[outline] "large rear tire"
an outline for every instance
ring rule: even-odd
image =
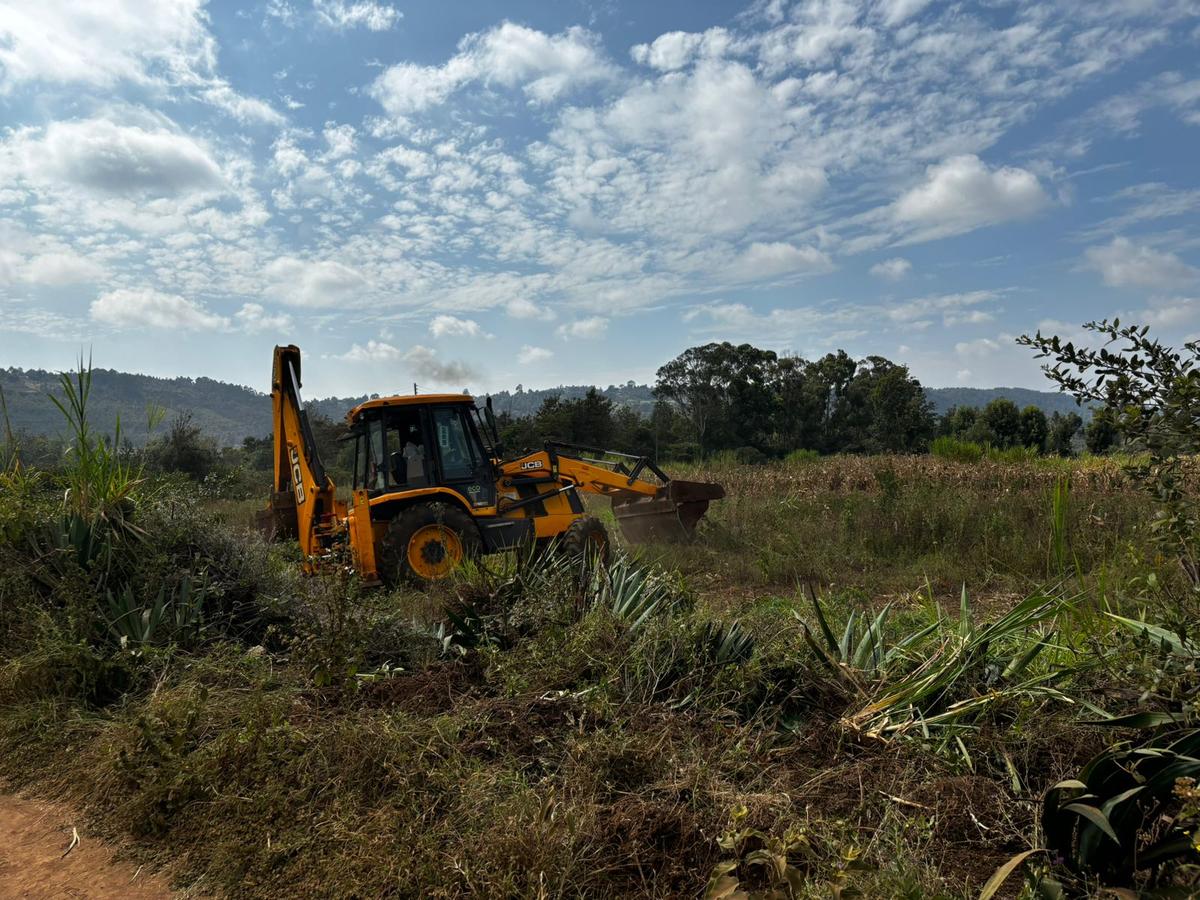
[[[611,556],[611,544],[606,528],[596,517],[582,516],[571,523],[562,536],[562,550],[571,556],[591,562],[596,561],[602,566],[608,566]]]
[[[393,585],[405,582],[422,586],[445,579],[466,559],[476,558],[483,548],[478,528],[472,518],[460,508],[447,503],[431,502],[410,507],[404,510],[389,523],[387,534],[381,546],[380,571],[385,581]]]

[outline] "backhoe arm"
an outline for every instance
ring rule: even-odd
[[[334,483],[327,475],[320,459],[300,394],[300,351],[295,345],[275,347],[272,374],[272,390],[274,449],[274,479],[271,509],[279,533],[296,537],[306,556],[316,555],[321,549],[319,532],[333,526],[327,519],[334,511]]]
[[[616,517],[627,537],[635,541],[691,535],[697,523],[707,510],[710,501],[724,497],[724,490],[719,484],[673,480],[647,458],[589,448],[549,443],[546,449],[503,464],[501,474],[511,479],[536,479],[542,476],[553,491],[572,490],[609,497]],[[659,483],[643,480],[641,476],[648,471]],[[523,505],[531,500],[519,500],[513,506]],[[605,456],[619,458],[616,462],[606,460]],[[502,503],[499,510],[503,516],[506,508]]]

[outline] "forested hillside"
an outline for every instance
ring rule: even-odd
[[[246,436],[263,436],[270,431],[270,398],[250,388],[205,378],[161,378],[106,369],[95,369],[91,412],[98,429],[110,433],[119,414],[123,433],[135,445],[146,441],[147,406],[154,405],[164,408],[167,422],[181,414],[191,414],[192,422],[223,445],[239,444]],[[57,390],[59,375],[47,371],[0,368],[0,388],[4,392],[13,429],[50,436],[60,433],[63,419],[44,396]],[[1073,400],[1066,395],[1020,388],[955,388],[925,388],[934,413],[943,413],[956,405],[982,407],[997,397],[1008,397],[1020,408],[1033,404],[1048,413],[1078,411]],[[557,395],[567,400],[585,397],[590,385],[566,385],[552,388],[503,391],[492,394],[497,412],[517,418],[535,415],[547,398]],[[655,403],[651,386],[631,382],[602,389],[600,393],[617,406],[629,408],[643,416],[649,416]],[[328,418],[340,420],[349,409],[369,396],[346,398],[328,398],[309,402],[309,406]]]

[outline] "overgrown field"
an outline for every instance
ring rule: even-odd
[[[10,786],[70,800],[144,862],[164,865],[178,886],[233,897],[742,897],[977,897],[998,868],[1028,850],[996,896],[1088,896],[1103,884],[1144,891],[1197,885],[1197,738],[1197,595],[1153,538],[1154,502],[1134,489],[1119,460],[953,462],[933,457],[836,457],[759,466],[724,464],[677,474],[721,481],[728,489],[694,545],[629,549],[606,573],[557,557],[491,559],[434,592],[362,590],[348,576],[302,579],[293,547],[263,544],[228,503],[217,506],[181,483],[153,483],[98,444],[91,468],[41,474],[9,464],[0,492],[0,774]],[[1156,755],[1131,755],[1121,741],[1157,745]]]

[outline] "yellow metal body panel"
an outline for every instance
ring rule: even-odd
[[[399,500],[407,501],[414,500],[424,500],[431,501],[442,499],[464,506],[472,516],[486,516],[495,515],[497,511],[495,506],[472,508],[460,492],[447,487],[430,487],[408,490],[387,492],[374,497],[369,500],[370,506],[377,506]]]
[[[370,582],[377,581],[379,577],[375,551],[376,537],[370,517],[370,504],[365,490],[353,491],[353,501],[346,518],[348,524],[350,548],[355,568],[364,581]]]
[[[474,398],[468,395],[460,394],[418,394],[416,395],[399,395],[377,398],[366,401],[351,409],[346,417],[346,421],[352,424],[363,411],[382,407],[460,403],[474,404]]]

